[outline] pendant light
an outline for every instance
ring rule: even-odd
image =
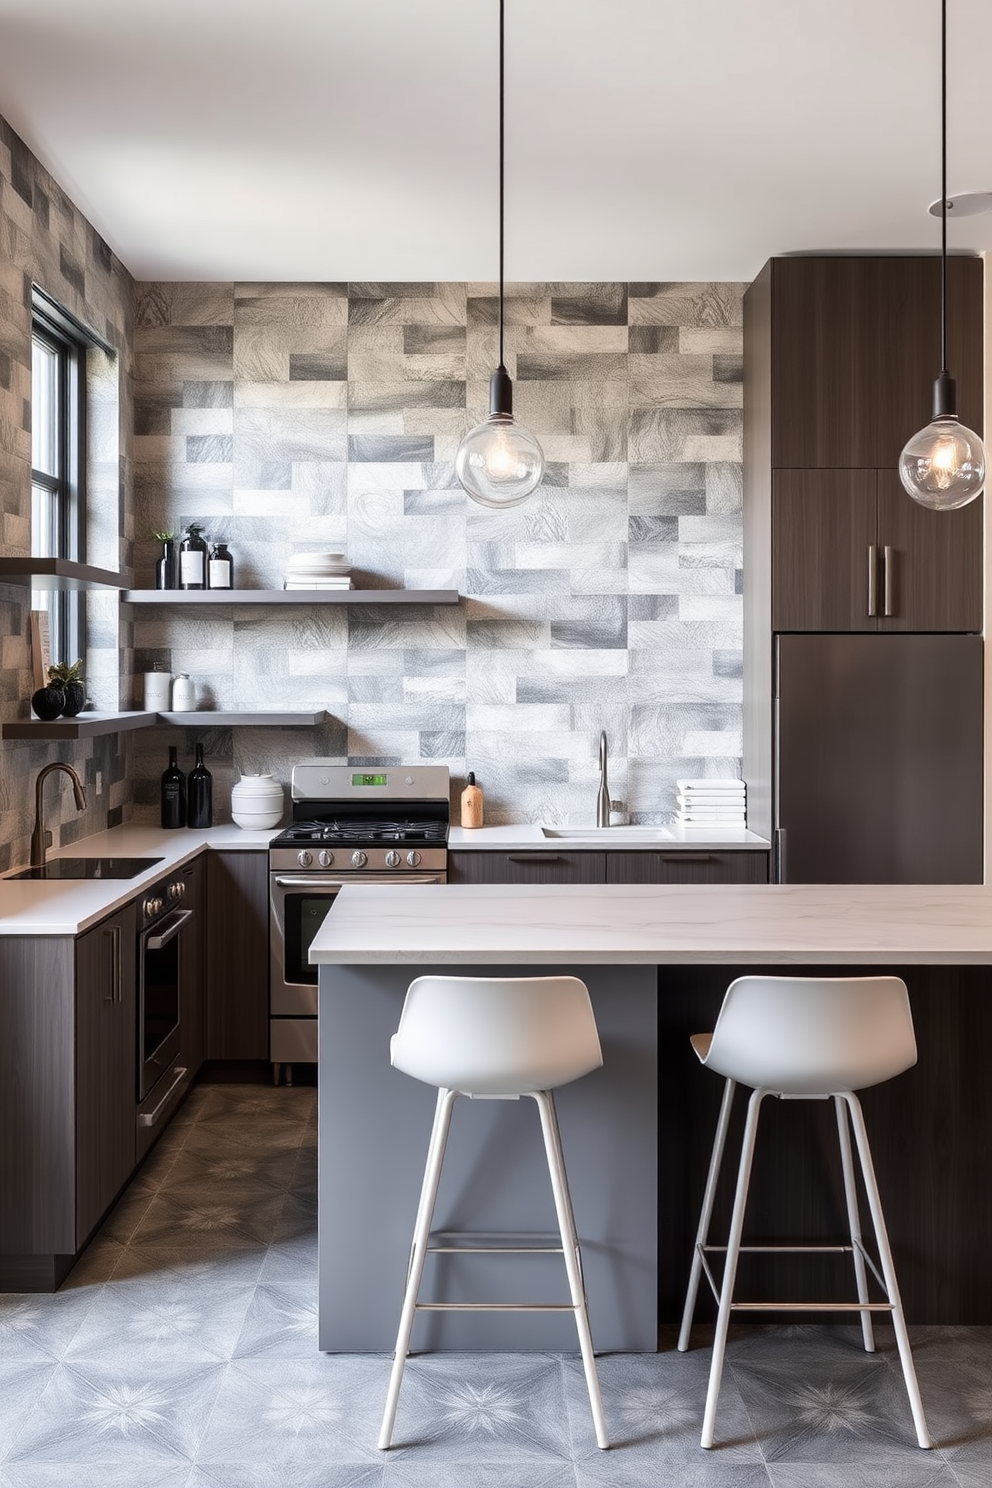
[[[985,454],[981,437],[958,421],[956,409],[956,386],[947,369],[947,191],[946,146],[947,124],[946,0],[941,0],[941,150],[942,154],[941,207],[942,236],[941,253],[941,369],[934,385],[933,417],[930,423],[908,441],[900,456],[899,472],[902,483],[909,495],[922,505],[938,511],[954,510],[968,504],[980,494],[985,480]]]
[[[540,483],[544,470],[544,455],[536,438],[514,418],[512,410],[512,384],[504,363],[504,0],[499,0],[499,287],[498,310],[498,365],[490,380],[490,410],[488,418],[465,436],[456,454],[455,467],[457,478],[469,496],[484,506],[501,509],[519,505],[528,498]]]

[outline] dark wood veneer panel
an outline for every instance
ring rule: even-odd
[[[605,882],[605,855],[601,852],[561,852],[551,849],[505,853],[486,851],[451,851],[448,858],[448,881],[467,883],[597,884]]]
[[[868,613],[869,546],[876,544],[876,472],[872,470],[787,470],[772,472],[772,628],[776,631],[853,631],[876,628]],[[880,586],[880,567],[875,574]]]
[[[267,1059],[269,1010],[268,887],[268,857],[266,852],[210,852],[206,854],[207,875],[206,998],[206,1057],[216,1059]]]
[[[767,851],[655,851],[614,851],[606,855],[606,882],[624,884],[686,884],[767,883],[769,855]]]
[[[937,512],[922,506],[906,494],[896,469],[878,471],[878,544],[891,546],[893,616],[879,619],[879,630],[977,632],[982,631],[983,598],[983,497],[956,511]]]
[[[12,938],[0,938],[0,1021],[4,1033],[0,1041],[0,1252],[26,1257],[38,1252],[75,1252],[74,1182],[75,1087],[74,1080],[73,939],[61,937]]]

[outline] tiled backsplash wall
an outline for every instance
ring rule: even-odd
[[[520,509],[495,514],[471,503],[454,481],[453,460],[462,433],[484,417],[496,343],[494,288],[484,284],[210,284],[139,284],[135,328],[136,583],[151,586],[156,547],[150,533],[199,520],[233,551],[238,587],[281,587],[284,562],[291,552],[346,548],[358,587],[458,588],[459,607],[236,607],[134,611],[135,671],[158,664],[193,675],[202,700],[226,707],[326,707],[333,719],[317,729],[208,731],[204,736],[221,803],[238,772],[270,767],[285,781],[292,762],[312,756],[372,764],[426,760],[447,763],[456,777],[473,768],[487,793],[486,821],[590,821],[594,810],[599,730],[609,734],[611,790],[638,823],[670,820],[677,776],[738,773],[741,749],[741,560],[742,284],[527,284],[508,287],[506,361],[515,383],[515,411],[541,440],[548,464],[543,488]],[[168,735],[156,729],[132,737],[139,813],[153,814]]]
[[[31,553],[31,290],[34,282],[114,347],[116,358],[95,351],[88,360],[87,377],[91,408],[88,455],[91,514],[88,557],[93,563],[113,570],[131,565],[130,364],[134,283],[120,261],[4,120],[0,119],[0,554],[21,557]],[[114,735],[93,740],[53,743],[0,741],[0,870],[27,861],[34,802],[31,786],[40,767],[57,758],[73,763],[88,784],[88,809],[79,815],[62,776],[46,784],[46,818],[58,846],[117,823],[124,817],[130,799],[125,744]],[[0,716],[5,722],[25,716],[33,687],[29,639],[30,589],[0,582]],[[118,628],[117,595],[104,593],[88,603],[86,669],[90,695],[102,706],[116,708],[121,660],[129,674],[131,665]]]

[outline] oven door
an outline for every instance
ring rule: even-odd
[[[192,910],[176,910],[141,933],[138,940],[137,985],[137,1099],[142,1102],[161,1077],[170,1070],[180,1051],[180,943],[183,929],[193,918]]]
[[[445,872],[356,873],[353,878],[302,873],[270,872],[270,1013],[275,1017],[315,1017],[317,1012],[317,990],[318,968],[309,964],[308,956],[311,944],[340,889],[348,883],[425,884],[445,882]]]

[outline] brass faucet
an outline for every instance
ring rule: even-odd
[[[82,811],[86,805],[86,796],[85,789],[74,767],[62,762],[53,762],[42,769],[37,776],[35,798],[35,821],[30,843],[30,867],[44,867],[47,847],[52,843],[52,833],[44,829],[42,822],[43,802],[43,784],[48,775],[56,771],[62,771],[70,777],[73,787],[76,809]]]
[[[610,823],[610,799],[607,775],[607,757],[608,749],[606,732],[602,731],[600,737],[599,751],[600,783],[597,798],[597,827],[608,827]]]

